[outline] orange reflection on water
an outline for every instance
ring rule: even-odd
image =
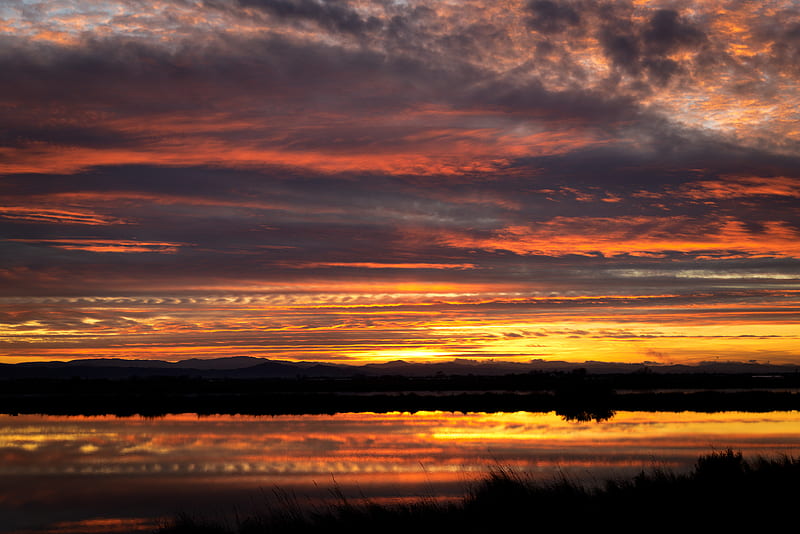
[[[650,467],[689,470],[698,456],[729,447],[751,456],[793,455],[800,445],[800,412],[741,413],[673,413],[621,412],[604,422],[570,422],[553,413],[418,413],[364,413],[262,417],[229,415],[202,417],[186,414],[154,418],[23,416],[0,416],[0,517],[7,517],[9,526],[0,526],[0,532],[58,532],[74,527],[88,533],[95,525],[114,525],[114,518],[143,518],[141,523],[192,508],[228,510],[268,497],[276,487],[308,499],[330,499],[333,486],[354,498],[366,497],[378,503],[410,498],[453,499],[463,495],[468,486],[498,464],[546,481],[563,475],[588,483],[633,475]],[[136,522],[125,525],[136,531]]]
[[[109,519],[91,519],[75,521],[68,521],[60,522],[50,526],[47,530],[48,534],[104,534],[125,533],[138,531],[147,532],[152,532],[158,527],[157,523],[151,519],[147,518],[111,518]],[[41,533],[39,530],[33,530],[30,534]],[[17,534],[28,534],[24,531]]]
[[[210,475],[262,475],[394,474],[420,472],[482,472],[496,461],[526,466],[647,463],[648,459],[668,457],[671,461],[690,460],[715,448],[735,447],[746,453],[765,454],[791,450],[800,442],[800,416],[795,412],[747,413],[727,412],[718,414],[622,412],[609,421],[583,423],[567,421],[553,413],[469,413],[422,412],[377,414],[373,413],[262,417],[176,415],[156,419],[103,417],[1,416],[0,421],[0,454],[4,459],[0,474],[133,474]]]

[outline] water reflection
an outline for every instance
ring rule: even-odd
[[[609,421],[601,414],[512,413],[470,414],[431,412],[426,413],[352,414],[265,417],[176,415],[157,419],[100,417],[0,416],[0,517],[8,518],[0,532],[87,532],[101,524],[105,532],[150,529],[154,517],[167,516],[183,510],[226,511],[261,505],[275,487],[285,488],[312,501],[327,496],[333,483],[352,495],[385,500],[420,496],[446,498],[462,495],[465,485],[499,463],[543,478],[564,475],[589,482],[627,476],[655,466],[678,470],[688,469],[699,455],[729,447],[749,455],[794,454],[800,441],[800,415],[796,412],[746,413],[689,413],[618,412]]]
[[[607,421],[614,417],[616,411],[609,409],[597,408],[593,409],[577,408],[564,408],[556,411],[556,414],[561,416],[565,421],[585,422],[589,422],[593,421],[598,422]]]

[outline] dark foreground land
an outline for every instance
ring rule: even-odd
[[[444,504],[428,499],[401,505],[385,506],[369,503],[352,504],[342,497],[336,504],[317,510],[302,509],[289,495],[278,506],[265,509],[262,514],[218,522],[183,515],[166,523],[157,534],[262,534],[347,532],[352,533],[533,532],[723,532],[796,532],[800,489],[800,460],[789,458],[746,460],[741,455],[730,450],[700,457],[690,474],[678,475],[662,470],[653,470],[626,481],[608,481],[603,486],[589,488],[566,480],[559,480],[549,484],[534,483],[509,470],[497,469],[456,503]]]
[[[607,420],[617,411],[776,411],[800,409],[800,376],[797,372],[765,376],[742,374],[661,374],[653,373],[593,374],[582,371],[542,372],[496,376],[449,376],[415,377],[397,376],[330,378],[282,378],[264,379],[183,377],[75,378],[27,378],[4,380],[0,386],[0,413],[13,414],[156,416],[179,413],[264,415],[329,414],[346,412],[433,411],[473,412],[556,412],[570,420]]]

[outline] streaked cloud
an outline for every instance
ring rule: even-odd
[[[777,256],[800,257],[800,231],[781,221],[765,221],[757,233],[748,231],[745,223],[731,218],[724,218],[718,221],[706,221],[676,217],[652,218],[648,217],[584,218],[556,217],[550,220],[529,226],[513,226],[502,229],[493,236],[486,239],[444,237],[447,243],[458,247],[508,251],[520,254],[560,256],[573,254],[615,256],[619,255],[652,256],[672,252],[695,254],[699,252],[729,252],[760,256]]]
[[[0,218],[33,222],[61,224],[97,225],[120,224],[124,224],[124,221],[88,211],[88,212],[42,208],[37,209],[29,207],[19,206],[8,206],[6,207],[0,207]]]
[[[11,239],[7,241],[33,244],[73,251],[83,251],[103,253],[136,253],[143,252],[174,253],[184,244],[164,242],[147,242],[128,240],[101,240],[89,238],[77,238],[75,239],[56,239],[44,240],[22,239]]]

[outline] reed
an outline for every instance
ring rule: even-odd
[[[588,486],[563,477],[549,482],[534,481],[523,474],[502,466],[494,467],[485,478],[471,486],[459,501],[444,503],[429,498],[396,505],[381,505],[368,501],[351,502],[336,487],[332,490],[336,501],[322,508],[308,509],[285,495],[259,514],[230,521],[204,520],[183,514],[167,522],[158,530],[158,534],[262,534],[347,532],[352,533],[408,533],[413,534],[451,532],[538,532],[612,529],[617,532],[663,532],[681,529],[690,531],[731,529],[735,531],[754,529],[769,531],[795,519],[797,502],[800,497],[800,459],[787,456],[746,460],[741,453],[728,449],[699,457],[690,473],[678,474],[659,468],[644,471],[629,480],[607,480],[603,484]]]

